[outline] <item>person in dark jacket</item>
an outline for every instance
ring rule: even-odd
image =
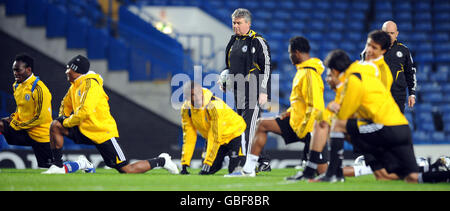
[[[396,23],[392,21],[387,21],[382,25],[382,30],[388,33],[391,37],[391,46],[385,54],[384,57],[386,62],[389,66],[391,70],[393,78],[393,83],[391,89],[391,93],[403,113],[405,108],[406,98],[406,87],[408,90],[408,94],[407,103],[408,107],[412,108],[416,101],[415,95],[415,91],[417,83],[416,78],[416,68],[413,62],[411,54],[408,48],[397,40],[399,34]]]
[[[230,39],[226,47],[225,58],[226,68],[234,78],[234,84],[229,84],[226,86],[232,86],[237,113],[243,117],[248,126],[242,136],[242,153],[246,155],[251,144],[255,131],[257,119],[260,117],[260,108],[266,106],[269,98],[271,66],[271,60],[270,49],[266,41],[261,35],[250,29],[251,25],[251,12],[243,8],[238,8],[231,14],[234,34]],[[269,160],[266,155],[261,157],[258,169],[263,171],[270,170]],[[222,85],[223,91],[225,89]]]

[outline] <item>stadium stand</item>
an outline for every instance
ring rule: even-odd
[[[280,74],[280,104],[285,107],[289,106],[290,81],[294,70],[289,60],[286,52],[288,40],[291,36],[301,34],[310,39],[312,48],[312,55],[324,59],[328,51],[335,48],[340,48],[347,51],[354,60],[359,59],[359,53],[363,50],[365,43],[364,39],[369,31],[381,28],[382,23],[387,20],[393,20],[397,23],[400,32],[399,40],[409,47],[417,67],[417,103],[414,109],[406,109],[406,115],[414,132],[414,140],[418,143],[450,143],[450,137],[448,120],[449,112],[442,107],[449,102],[448,85],[449,75],[448,67],[450,63],[450,29],[449,14],[450,3],[444,0],[424,1],[411,0],[407,1],[382,0],[378,1],[364,0],[347,0],[335,1],[325,0],[315,1],[311,0],[293,1],[287,0],[279,3],[273,0],[269,0],[259,3],[254,0],[250,0],[240,3],[236,1],[213,0],[208,2],[204,1],[199,7],[226,24],[230,24],[230,15],[235,8],[245,7],[253,11],[253,29],[263,34],[267,39],[271,48],[272,58],[277,68],[274,72]],[[160,6],[187,6],[192,1],[144,0],[140,4]],[[433,110],[443,112],[444,125],[444,131],[436,131],[432,115]],[[324,95],[326,103],[333,99],[334,94],[330,89],[326,89]]]
[[[280,2],[273,0],[258,1],[254,0],[239,1],[211,0],[123,0],[123,5],[119,10],[119,19],[116,29],[104,26],[105,16],[101,11],[97,1],[83,0],[79,1],[71,0],[1,0],[6,4],[6,15],[26,14],[28,26],[47,25],[47,37],[67,36],[69,48],[87,48],[89,57],[98,58],[107,58],[110,70],[127,69],[130,73],[130,80],[145,80],[164,79],[180,71],[188,71],[186,59],[182,46],[174,39],[158,31],[146,22],[126,9],[127,5],[141,6],[196,6],[231,27],[230,16],[234,9],[244,6],[253,12],[253,30],[263,34],[268,41],[271,49],[273,63],[276,68],[273,72],[280,74],[280,105],[285,108],[289,106],[289,96],[294,69],[289,60],[287,52],[288,39],[295,35],[304,35],[309,39],[312,47],[312,55],[323,60],[330,49],[340,48],[348,52],[354,60],[359,59],[359,54],[363,50],[367,33],[374,29],[380,29],[383,22],[390,19],[396,22],[400,31],[399,40],[410,48],[417,67],[417,103],[414,109],[406,109],[405,113],[414,132],[413,139],[415,143],[450,143],[450,112],[447,105],[450,101],[449,83],[450,47],[450,2],[446,0],[421,1],[413,0],[400,1],[392,0],[342,0],[338,1],[324,0],[284,0]],[[333,99],[334,93],[327,87],[324,95],[326,103]],[[436,119],[443,119],[444,125],[441,131],[437,131]],[[71,36],[67,31],[75,26],[80,36]],[[436,117],[435,112],[443,114]],[[112,33],[115,29],[117,34]]]

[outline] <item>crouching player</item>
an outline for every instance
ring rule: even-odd
[[[416,161],[412,144],[411,133],[408,122],[396,104],[390,92],[377,77],[361,72],[353,72],[347,75],[341,96],[340,103],[332,102],[337,119],[334,125],[334,131],[341,132],[349,135],[352,144],[364,155],[366,164],[370,166],[378,180],[387,179],[402,179],[408,182],[414,183],[423,182],[441,182],[450,180],[450,172],[433,172],[419,173],[419,168]],[[340,75],[348,70],[351,63],[348,55],[341,51],[337,50],[330,53],[327,57],[325,64],[330,70],[330,80],[334,81],[338,84]],[[331,160],[327,172],[336,169],[343,170],[338,167],[332,167],[337,164],[333,160],[343,158],[330,156]],[[355,116],[359,119],[349,119]]]
[[[103,80],[100,75],[92,71],[89,71],[90,63],[86,57],[80,55],[73,58],[67,65],[66,74],[71,86],[62,101],[58,118],[53,121],[50,128],[50,139],[52,152],[54,161],[52,166],[48,170],[42,173],[48,174],[71,173],[81,169],[86,168],[85,162],[69,162],[63,163],[62,158],[62,149],[64,141],[64,136],[71,138],[76,144],[83,144],[94,145],[100,153],[105,163],[109,167],[114,168],[121,173],[143,173],[157,167],[165,167],[170,173],[179,174],[176,164],[172,162],[171,158],[167,153],[163,153],[155,158],[147,160],[141,160],[130,164],[126,158],[119,144],[118,139],[119,136],[116,123],[110,113],[110,109],[107,96],[103,88]],[[83,161],[87,159],[81,159]]]
[[[211,91],[194,82],[189,82],[183,86],[185,101],[181,110],[183,137],[182,158],[181,162],[182,166],[181,174],[188,174],[187,168],[190,164],[191,159],[193,154],[197,138],[197,132],[207,140],[206,154],[203,162],[202,169],[199,174],[213,174],[220,170],[225,156],[229,156],[230,160],[228,170],[231,174],[239,164],[240,159],[239,155],[241,147],[240,137],[246,128],[246,124],[243,118],[235,112],[222,100],[214,96]]]

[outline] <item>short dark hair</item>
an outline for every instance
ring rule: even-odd
[[[24,63],[26,68],[30,67],[33,72],[34,63],[34,59],[30,56],[24,53],[20,53],[22,54],[17,54],[15,57],[14,61],[19,61],[23,63]]]
[[[335,69],[340,72],[345,72],[346,69],[350,66],[352,62],[350,58],[346,52],[340,49],[336,49],[328,53],[328,54],[324,61],[325,66],[331,69]]]
[[[371,32],[370,32],[368,36],[370,38],[375,42],[380,45],[382,50],[388,50],[391,44],[391,38],[388,33],[384,32],[386,31],[379,30],[375,30]]]
[[[294,36],[296,37],[292,37],[289,42],[290,44],[291,51],[295,51],[296,50],[303,53],[309,53],[310,51],[310,47],[309,42],[305,37],[301,36]]]

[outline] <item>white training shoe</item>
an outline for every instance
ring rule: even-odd
[[[64,167],[59,167],[55,165],[51,165],[49,169],[48,170],[41,173],[42,174],[66,174],[66,171]]]
[[[165,163],[163,167],[164,168],[168,170],[171,174],[179,174],[179,170],[176,164],[171,160],[171,156],[169,154],[165,153],[161,153],[158,157],[163,157],[165,159]]]
[[[82,170],[87,173],[95,173],[95,168],[93,164],[93,163],[90,162],[86,157],[87,156],[82,155],[81,154],[78,158],[77,162],[82,163],[86,164],[85,165],[85,168],[79,170]]]
[[[241,169],[241,170],[236,171],[232,173],[224,175],[224,177],[255,177],[256,175],[255,171],[253,171],[249,173],[245,172]]]

